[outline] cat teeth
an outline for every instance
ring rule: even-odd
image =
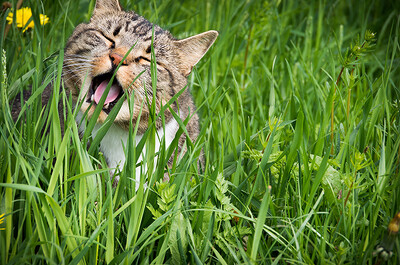
[[[102,107],[104,108],[102,109],[108,109],[110,105],[110,103],[108,103]],[[94,94],[90,96],[92,97],[90,99],[93,103],[94,101]]]

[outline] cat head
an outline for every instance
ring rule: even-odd
[[[186,79],[193,67],[205,54],[218,36],[218,31],[209,31],[181,40],[175,39],[170,33],[133,12],[124,11],[117,0],[97,0],[93,14],[89,22],[78,25],[66,44],[63,71],[64,84],[70,91],[75,102],[83,102],[81,109],[82,113],[88,111],[88,116],[91,117],[103,94],[112,76],[115,75],[113,82],[107,95],[98,122],[103,122],[119,98],[126,92],[129,96],[134,95],[134,103],[133,118],[130,114],[127,99],[123,104],[114,122],[127,125],[130,120],[136,121],[142,102],[147,98],[151,101],[153,97],[153,91],[151,79],[151,48],[152,38],[154,38],[153,47],[156,59],[157,75],[157,85],[155,99],[156,109],[165,103],[188,83]],[[146,123],[145,117],[148,113],[147,104],[143,104],[141,120]]]

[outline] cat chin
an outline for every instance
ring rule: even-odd
[[[82,106],[81,107],[81,112],[84,113],[88,112],[87,113],[88,118],[91,119],[94,113],[96,107],[95,106],[90,104],[91,103],[84,102]],[[102,110],[99,115],[97,119],[97,123],[104,123],[108,115]],[[88,109],[89,107],[89,111]]]

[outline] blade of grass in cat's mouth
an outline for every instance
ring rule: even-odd
[[[112,73],[108,73],[106,74],[100,75],[93,78],[89,91],[88,102],[94,102],[97,106],[106,89],[108,84],[112,77]],[[103,108],[106,112],[106,110],[110,111],[115,104],[122,95],[123,91],[121,86],[115,77],[114,80],[110,88],[105,100]]]

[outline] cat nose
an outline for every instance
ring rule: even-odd
[[[114,66],[118,66],[123,59],[123,58],[124,57],[119,54],[114,52],[110,54],[110,58],[112,62],[112,63]],[[122,63],[122,65],[127,65],[127,61],[125,59]]]

